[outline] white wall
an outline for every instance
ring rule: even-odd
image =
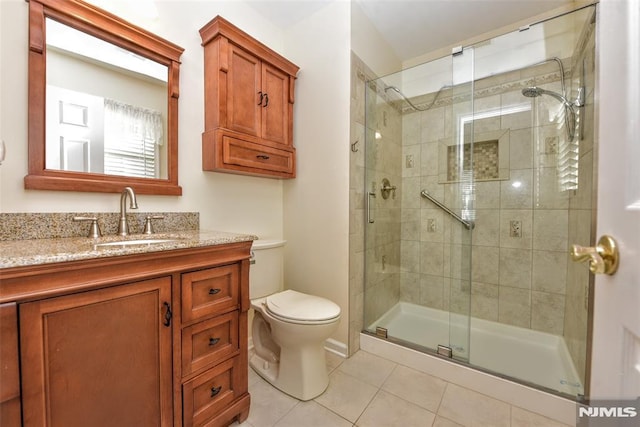
[[[289,288],[329,298],[341,306],[342,320],[333,338],[347,344],[348,333],[349,225],[349,162],[350,84],[350,2],[335,1],[293,26],[286,32],[285,43],[286,56],[301,68],[296,85],[294,136],[297,149],[298,172],[296,180],[284,182],[284,236],[288,243],[285,248],[285,285]]]
[[[153,20],[132,16],[127,17],[130,21],[186,48],[181,58],[179,114],[179,183],[184,189],[181,197],[141,195],[138,200],[141,211],[200,211],[201,228],[253,233],[266,238],[280,238],[283,234],[283,183],[278,180],[205,172],[201,169],[201,133],[204,128],[203,117],[203,53],[198,30],[211,19],[219,14],[283,55],[284,33],[243,2],[217,1],[157,1],[158,17]],[[0,212],[30,212],[117,211],[119,194],[60,192],[28,190],[23,189],[23,179],[27,171],[28,3],[22,0],[1,0],[0,5],[0,60],[2,70],[0,74],[0,138],[6,142],[7,159],[0,167]]]
[[[374,26],[362,10],[358,3],[353,2],[351,8],[351,20],[352,26],[351,37],[352,49],[358,56],[377,76],[381,77],[401,70],[401,61],[390,46]]]

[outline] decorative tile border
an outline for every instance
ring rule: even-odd
[[[75,216],[96,217],[103,236],[116,235],[119,222],[119,213],[113,212],[72,212],[70,213],[0,213],[0,241],[72,237],[87,237],[89,228],[89,224],[85,222],[72,221]],[[155,220],[153,224],[155,232],[194,231],[199,230],[199,212],[137,212],[135,213],[127,213],[131,234],[142,233],[146,216],[153,215],[162,215],[164,219]]]

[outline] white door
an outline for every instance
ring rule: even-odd
[[[640,396],[640,0],[600,0],[599,33],[599,152],[597,237],[607,234],[617,239],[620,251],[620,265],[617,273],[613,276],[597,275],[595,283],[593,344],[591,378],[591,397],[598,399],[633,398]]]

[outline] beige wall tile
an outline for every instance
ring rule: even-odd
[[[527,289],[531,289],[531,277],[532,251],[527,249],[523,249],[501,248],[499,256],[499,285]]]
[[[559,335],[563,335],[564,321],[565,295],[563,295],[533,291],[531,298],[532,302],[531,313],[531,327],[532,329]]]
[[[473,246],[472,253],[472,270],[471,279],[474,281],[495,284],[499,284],[499,254],[500,250],[498,247],[482,246]]]
[[[564,294],[566,290],[566,284],[568,256],[567,252],[538,251],[534,249],[533,254],[532,277],[532,289],[538,291],[550,292],[560,294]]]
[[[557,251],[568,251],[568,212],[565,210],[535,210],[533,214],[533,248],[538,250]]]
[[[498,321],[499,291],[499,286],[494,284],[489,284],[476,282],[472,282],[471,293],[471,315],[474,317],[494,321]]]
[[[521,169],[517,170],[513,169],[510,172],[510,180],[501,182],[500,205],[501,209],[532,209],[533,180],[533,169]]]
[[[500,248],[509,248],[532,249],[533,218],[533,211],[529,209],[525,210],[508,210],[504,209],[500,211]],[[520,225],[521,237],[515,237],[511,236],[511,221],[519,221]]]
[[[498,247],[500,244],[500,209],[477,209],[476,214],[475,227],[472,234],[473,245]]]
[[[528,328],[530,328],[531,302],[531,292],[527,289],[511,288],[502,285],[499,290],[499,315],[498,319],[502,323]]]

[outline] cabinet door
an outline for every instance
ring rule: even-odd
[[[227,128],[259,137],[261,129],[260,125],[262,110],[261,102],[263,97],[261,93],[261,63],[259,59],[229,42],[229,63],[227,77]]]
[[[15,303],[0,304],[0,426],[5,427],[17,427],[21,426],[20,389],[19,370],[18,335],[17,308]]]
[[[171,301],[171,279],[167,277],[28,303],[19,305],[24,426],[72,427],[77,426],[169,426],[172,422],[172,368],[171,323],[167,316]]]
[[[261,135],[263,139],[282,144],[289,144],[289,76],[277,69],[266,64],[263,64],[262,71],[262,91],[267,94],[262,110],[262,124]]]

